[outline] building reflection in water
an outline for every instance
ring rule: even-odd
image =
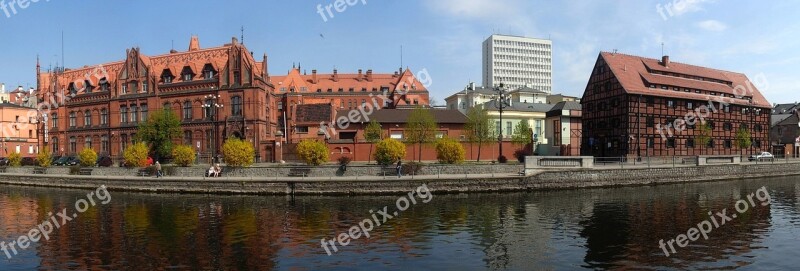
[[[425,264],[457,269],[500,269],[651,268],[660,269],[729,268],[753,264],[753,254],[770,248],[764,239],[773,228],[774,205],[789,206],[782,215],[791,216],[791,223],[800,223],[798,208],[800,189],[791,178],[758,182],[736,181],[724,183],[500,194],[438,195],[429,203],[415,206],[372,232],[370,239],[353,240],[333,256],[327,256],[320,246],[320,238],[330,239],[369,217],[369,211],[395,203],[395,196],[348,197],[254,197],[190,196],[113,193],[111,204],[92,208],[52,234],[51,240],[38,244],[29,257],[21,260],[45,270],[137,269],[142,270],[187,269],[252,270],[313,270],[327,267],[373,269],[406,269]],[[25,233],[47,218],[47,213],[66,208],[72,210],[74,201],[85,196],[83,191],[33,188],[6,188],[0,191],[0,235],[6,240]],[[736,200],[756,191],[763,184],[773,190],[773,205],[752,209],[711,233],[708,240],[695,241],[670,258],[665,257],[658,245],[660,239],[671,239],[708,218],[708,212],[727,208],[730,215]],[[0,269],[14,266],[0,262]]]

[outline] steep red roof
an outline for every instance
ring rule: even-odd
[[[744,74],[675,62],[667,61],[666,65],[660,60],[617,53],[601,52],[600,56],[607,64],[627,93],[700,100],[715,99],[709,93],[723,94],[727,103],[767,108],[771,108],[770,104],[753,83]],[[739,86],[743,87],[747,90],[742,98],[735,97],[739,93],[735,93],[734,89]],[[650,84],[670,86],[666,90],[659,87],[651,88]],[[696,90],[701,90],[701,93],[696,93]],[[677,86],[679,90],[672,90]],[[687,93],[685,89],[691,89]]]
[[[330,89],[335,93],[340,87],[347,91],[353,87],[355,91],[360,91],[363,87],[370,91],[374,88],[379,90],[383,87],[389,88],[390,91],[395,90],[400,90],[404,88],[410,91],[427,91],[424,85],[415,78],[410,70],[406,69],[403,73],[397,73],[393,74],[389,73],[383,74],[374,73],[370,70],[359,73],[337,73],[339,72],[325,74],[312,72],[312,74],[301,74],[300,69],[293,69],[285,76],[272,76],[271,79],[278,92],[283,87],[287,88],[288,93],[293,86],[296,92],[301,92],[301,88],[305,87],[307,92],[316,92],[319,88],[323,93]]]

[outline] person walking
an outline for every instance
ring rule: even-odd
[[[159,178],[163,176],[161,171],[162,169],[161,164],[157,161],[155,162],[156,172],[156,178]]]
[[[401,160],[398,160],[396,167],[397,174],[398,178],[402,177],[402,164]]]

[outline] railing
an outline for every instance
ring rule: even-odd
[[[572,158],[573,159],[567,158],[554,158],[550,159],[545,159],[539,160],[539,161],[538,165],[544,167],[581,167],[582,165],[581,160],[579,157],[578,159]]]

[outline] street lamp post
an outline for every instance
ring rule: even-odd
[[[210,114],[213,114],[213,135],[212,135],[214,143],[212,146],[212,150],[211,153],[213,158],[211,163],[218,162],[218,151],[219,147],[218,138],[218,115],[219,109],[223,108],[224,104],[221,103],[220,95],[211,94],[204,97],[205,102],[202,106],[206,112],[211,111]]]
[[[494,89],[498,94],[497,97],[496,105],[499,110],[499,137],[498,135],[499,151],[498,158],[503,155],[503,131],[502,127],[503,123],[503,113],[504,109],[508,106],[507,97],[508,93],[505,90],[504,84],[500,82],[499,86]]]

